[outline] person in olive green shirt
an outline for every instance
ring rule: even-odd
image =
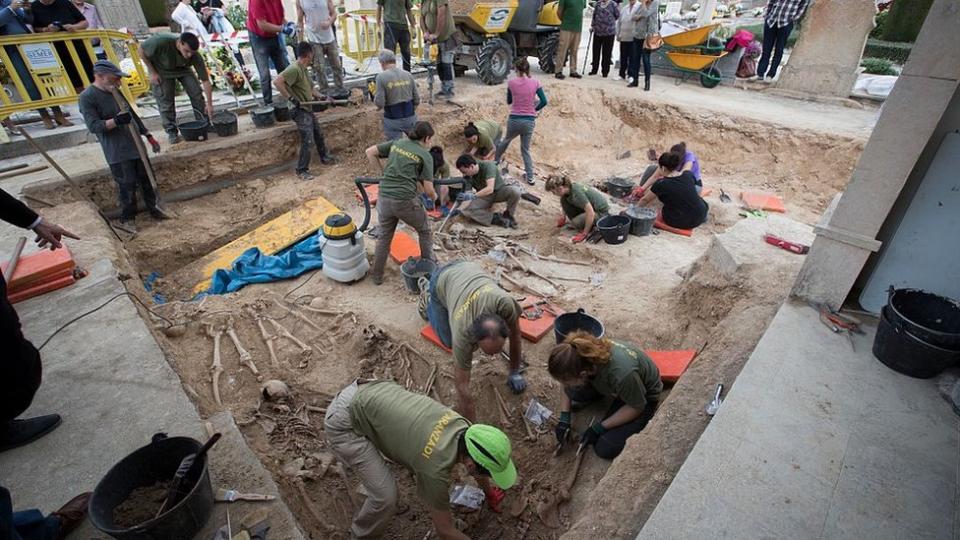
[[[497,147],[501,141],[502,135],[502,131],[499,123],[489,120],[480,120],[480,121],[468,123],[464,130],[464,136],[469,145],[465,153],[483,160],[493,160],[495,156]]]
[[[454,261],[434,272],[429,281],[426,303],[426,318],[444,346],[452,349],[455,367],[454,382],[458,397],[458,411],[470,420],[475,420],[475,406],[469,384],[474,352],[479,348],[484,354],[499,355],[508,338],[510,371],[506,383],[514,393],[521,393],[526,387],[526,381],[520,371],[522,355],[522,338],[518,322],[522,312],[516,301],[505,291],[476,262]]]
[[[494,225],[503,227],[516,228],[517,224],[515,216],[517,207],[522,193],[518,186],[506,183],[503,179],[496,163],[492,161],[477,161],[472,155],[464,154],[457,159],[456,167],[470,183],[475,191],[461,193],[458,199],[462,201],[460,209],[464,216],[484,226]],[[506,202],[506,209],[501,213],[492,212],[493,204]]]
[[[563,213],[557,221],[557,227],[561,227],[568,223],[573,227],[582,231],[573,237],[572,241],[576,244],[585,240],[599,219],[609,213],[609,204],[605,197],[595,188],[571,181],[567,178],[551,177],[545,184],[545,188],[559,197]]]
[[[314,89],[308,69],[312,62],[315,53],[311,43],[301,41],[296,47],[297,59],[279,74],[274,81],[274,85],[293,107],[292,117],[297,126],[300,142],[300,150],[296,173],[300,179],[307,180],[314,178],[309,169],[312,147],[316,146],[322,164],[330,164],[335,161],[325,145],[325,140],[316,117],[312,111],[305,109],[302,103],[317,99],[322,99],[323,95],[318,90]]]
[[[325,433],[331,448],[338,458],[358,475],[367,495],[362,506],[354,517],[350,531],[352,538],[379,538],[386,531],[397,509],[398,495],[396,481],[386,460],[407,468],[416,480],[416,493],[426,506],[439,538],[468,539],[456,529],[450,508],[449,491],[453,468],[461,463],[486,493],[486,500],[495,512],[499,512],[504,490],[511,488],[517,480],[516,468],[511,458],[511,445],[507,435],[493,426],[471,423],[444,405],[424,395],[406,390],[392,381],[369,381],[357,380],[342,390],[328,406],[324,422]],[[497,487],[490,486],[489,477]]]
[[[562,343],[557,345],[551,350],[548,361],[548,370],[552,377],[563,385],[564,391],[561,397],[561,414],[555,433],[560,444],[565,443],[571,432],[571,410],[574,404],[584,404],[604,398],[612,398],[612,403],[602,419],[588,427],[580,437],[580,444],[593,445],[596,454],[603,459],[614,459],[623,449],[629,437],[643,430],[657,409],[663,385],[657,366],[643,351],[633,345],[608,339],[595,337],[581,329],[569,334]]]
[[[408,72],[412,71],[410,41],[415,38],[416,23],[412,11],[412,0],[377,0],[377,7],[376,18],[378,26],[383,27],[383,39],[384,49],[394,52],[398,44],[403,61],[403,69]]]
[[[561,20],[559,40],[556,51],[555,66],[557,79],[564,79],[563,70],[568,54],[570,59],[570,78],[580,79],[582,77],[577,70],[578,62],[578,52],[580,43],[584,10],[586,6],[585,0],[558,0],[558,15]]]
[[[379,234],[377,241],[371,273],[374,284],[382,285],[384,268],[396,227],[401,220],[416,230],[418,234],[421,258],[435,260],[432,247],[432,232],[426,213],[418,195],[418,187],[431,200],[437,200],[433,184],[434,177],[433,158],[428,150],[434,131],[429,122],[419,121],[406,137],[393,141],[389,141],[367,148],[366,153],[369,163],[382,173],[377,204]],[[387,165],[383,166],[381,159],[387,159]]]
[[[437,43],[439,50],[439,59],[438,74],[441,81],[441,91],[436,95],[441,98],[448,99],[454,97],[454,70],[453,66],[457,44],[456,40],[452,37],[456,30],[452,13],[447,0],[424,0],[421,6],[421,27],[424,33],[424,42],[428,44]]]
[[[163,126],[171,145],[181,141],[177,125],[175,100],[176,84],[178,80],[189,97],[196,120],[204,120],[204,111],[208,120],[213,114],[214,110],[211,84],[206,66],[198,52],[200,45],[198,37],[188,32],[179,35],[168,33],[155,34],[140,44],[139,55],[147,69],[162,121]],[[203,95],[197,78],[202,81]]]

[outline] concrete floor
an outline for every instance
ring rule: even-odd
[[[960,464],[960,420],[938,393],[936,380],[916,380],[888,369],[871,355],[874,328],[867,328],[867,336],[855,336],[855,353],[846,337],[833,334],[819,322],[817,314],[805,305],[789,302],[783,305],[736,381],[727,398],[640,533],[639,539],[723,537],[732,538],[887,538],[959,538],[958,471]]]

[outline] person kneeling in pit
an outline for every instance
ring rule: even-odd
[[[689,170],[680,171],[683,161],[683,156],[673,152],[667,152],[660,155],[658,160],[660,179],[655,181],[643,194],[638,203],[641,207],[647,205],[657,198],[663,205],[659,216],[666,225],[680,229],[692,229],[706,222],[709,209],[708,203],[699,196],[695,175]]]
[[[464,153],[457,159],[456,166],[474,189],[475,193],[466,192],[459,194],[458,200],[462,201],[460,210],[464,216],[482,225],[495,225],[503,227],[516,228],[517,224],[515,216],[517,206],[522,194],[518,186],[506,183],[494,161],[477,161],[474,157]],[[506,202],[506,209],[501,213],[491,212],[494,203]]]
[[[491,120],[478,120],[480,121],[468,123],[463,132],[464,137],[469,146],[465,153],[483,160],[494,160],[497,147],[501,141],[502,131],[499,123]]]
[[[555,433],[560,444],[565,443],[571,434],[572,410],[604,398],[612,398],[612,403],[600,422],[595,422],[584,431],[579,439],[581,444],[594,445],[594,451],[601,458],[614,459],[621,453],[629,437],[643,430],[656,411],[663,385],[657,366],[645,353],[632,345],[594,336],[584,331],[574,331],[566,339],[551,350],[548,361],[548,370],[551,376],[563,385],[560,417]]]
[[[478,349],[488,355],[500,355],[509,337],[509,373],[506,384],[516,394],[523,392],[528,384],[521,373],[522,351],[522,337],[519,324],[522,311],[516,301],[477,263],[457,260],[440,267],[428,280],[422,277],[419,309],[421,317],[427,320],[443,345],[452,349],[454,364],[454,383],[458,398],[457,410],[472,422],[476,417],[474,401],[470,388],[470,382],[474,351]]]
[[[398,494],[396,482],[387,460],[407,468],[415,477],[417,494],[426,506],[438,536],[444,539],[468,539],[456,527],[450,508],[449,491],[452,468],[462,463],[481,487],[492,510],[499,513],[504,489],[510,489],[516,482],[517,472],[511,457],[511,443],[503,431],[489,425],[473,424],[446,406],[424,395],[411,392],[390,381],[371,381],[357,380],[342,390],[331,402],[325,415],[324,428],[330,447],[340,460],[355,471],[368,495],[354,518],[350,530],[351,538],[380,538],[386,530],[397,510]],[[497,487],[490,486],[490,478]]]
[[[581,231],[572,238],[572,243],[578,243],[586,240],[600,218],[606,216],[609,211],[609,204],[604,195],[594,188],[580,183],[572,182],[566,177],[561,178],[551,177],[545,184],[545,188],[549,191],[560,197],[563,214],[559,218],[557,222],[558,228],[568,224],[572,227]]]

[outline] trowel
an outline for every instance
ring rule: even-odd
[[[723,389],[723,384],[718,384],[717,387],[714,399],[706,405],[705,412],[706,410],[707,415],[711,416],[715,415],[721,405],[723,401],[721,396]]]

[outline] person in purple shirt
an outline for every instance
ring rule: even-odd
[[[699,160],[695,153],[688,150],[685,142],[681,142],[671,147],[669,153],[680,156],[680,167],[675,171],[679,173],[690,171],[695,180],[695,185],[697,193],[702,192],[702,180]],[[660,167],[656,164],[651,164],[645,171],[642,176],[640,186],[635,190],[635,194],[642,195],[646,185],[655,182],[663,176],[660,173]],[[647,155],[654,161],[657,157],[656,150],[651,148]]]

